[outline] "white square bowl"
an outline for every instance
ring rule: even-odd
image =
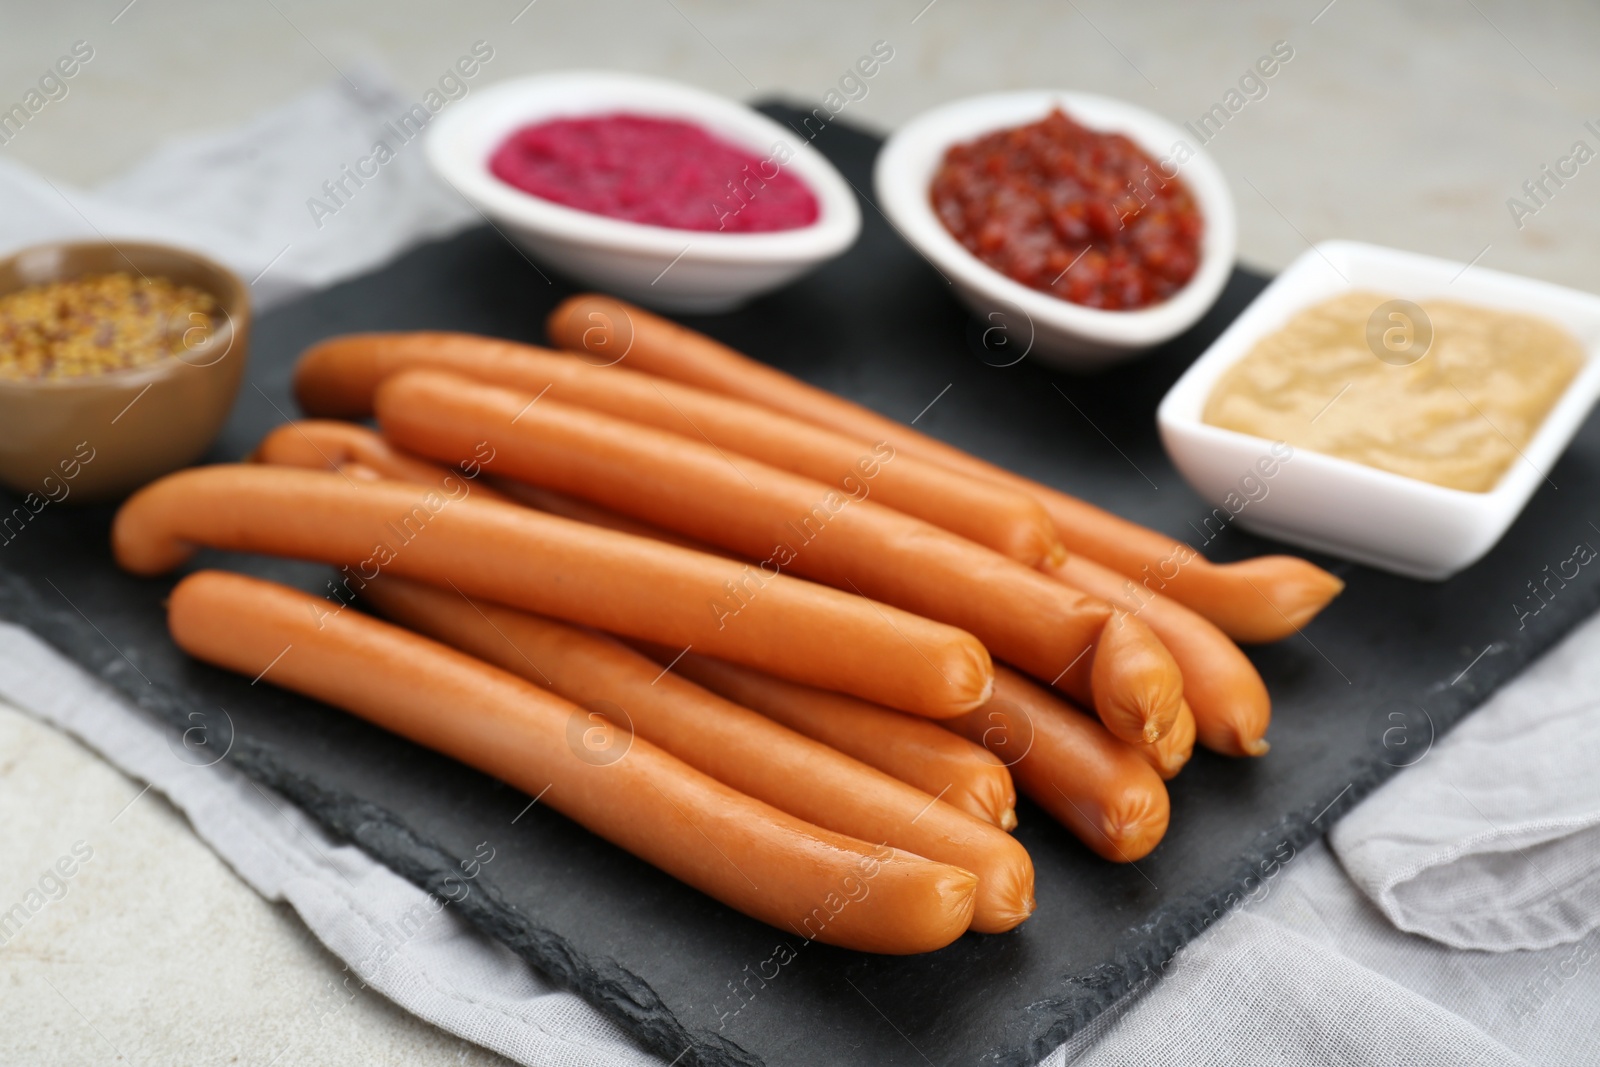
[[[1164,446],[1179,471],[1206,500],[1222,511],[1217,524],[1233,522],[1251,531],[1414,578],[1442,581],[1478,560],[1496,544],[1542,483],[1600,396],[1600,297],[1549,283],[1426,256],[1356,242],[1334,241],[1315,245],[1286,269],[1177,381],[1158,407],[1157,420]],[[1441,298],[1541,316],[1564,327],[1581,343],[1586,361],[1522,454],[1491,491],[1479,493],[1447,488],[1302,448],[1278,462],[1270,440],[1202,423],[1202,409],[1221,376],[1264,336],[1281,328],[1297,311],[1357,288],[1416,302]]]

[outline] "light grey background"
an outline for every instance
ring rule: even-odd
[[[1025,4],[945,0],[880,3],[832,0],[785,4],[706,0],[476,0],[316,3],[305,0],[237,0],[224,4],[149,0],[27,4],[9,0],[0,27],[0,103],[9,106],[77,39],[90,41],[96,56],[71,83],[68,98],[52,103],[1,153],[69,183],[86,186],[120,172],[165,136],[231,124],[368,61],[381,65],[404,92],[420,96],[474,40],[487,40],[497,52],[481,81],[570,66],[614,67],[666,75],[744,99],[775,94],[816,101],[876,39],[893,44],[896,58],[844,114],[882,131],[945,99],[996,89],[1059,86],[1119,95],[1182,122],[1214,105],[1276,40],[1288,40],[1296,56],[1211,144],[1240,201],[1242,259],[1278,270],[1315,240],[1337,237],[1375,241],[1515,271],[1582,287],[1600,287],[1600,160],[1587,165],[1519,231],[1505,202],[1581,137],[1600,150],[1583,120],[1600,118],[1600,7],[1581,3],[1516,4],[1505,0],[1328,1],[1118,4],[1097,0]]]
[[[1288,40],[1296,55],[1209,145],[1235,188],[1245,262],[1278,270],[1318,239],[1364,239],[1600,290],[1600,159],[1585,165],[1519,230],[1505,202],[1582,138],[1599,151],[1600,103],[1600,11],[1591,5],[1480,0],[1115,4],[1099,0],[1012,4],[943,0],[872,4],[835,0],[787,5],[729,0],[357,2],[241,0],[224,4],[154,0],[22,4],[0,4],[0,110],[18,101],[75,41],[89,41],[96,55],[0,154],[78,189],[115,176],[168,136],[232,126],[307,89],[377,66],[406,94],[418,97],[479,38],[497,53],[476,84],[529,72],[579,66],[620,68],[674,77],[734,96],[818,100],[875,40],[888,40],[896,56],[843,116],[884,132],[927,107],[968,93],[1052,85],[1125,97],[1182,123],[1217,103],[1273,41]],[[77,839],[93,840],[96,852],[58,903],[0,950],[0,980],[10,1021],[0,1031],[0,1063],[221,1062],[299,1064],[352,1062],[479,1063],[492,1058],[407,1018],[369,993],[325,1023],[322,996],[339,969],[288,913],[253,896],[154,794],[134,799],[140,789],[62,736],[0,706],[0,908],[15,900]]]

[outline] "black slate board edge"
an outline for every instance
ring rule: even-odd
[[[762,1061],[716,1033],[687,1031],[645,980],[608,960],[588,960],[555,931],[527,923],[486,883],[458,900],[446,883],[458,860],[383,808],[350,793],[327,788],[288,767],[272,745],[237,736],[228,750],[227,760],[236,770],[288,798],[337,838],[348,841],[423,890],[445,901],[476,928],[503,943],[558,985],[576,993],[613,1015],[642,1045],[671,1061],[692,1047],[695,1056],[678,1061],[714,1067],[761,1067]],[[179,692],[142,678],[120,653],[97,637],[92,625],[68,608],[52,609],[14,573],[0,569],[0,619],[23,625],[70,659],[90,668],[98,680],[131,702],[141,713],[180,732],[194,721],[189,715],[202,707]]]
[[[1128,933],[1114,954],[1113,960],[1067,979],[1079,993],[1029,1005],[1043,1017],[1051,1019],[1018,1055],[999,1055],[992,1061],[1000,1067],[1032,1067],[1090,1022],[1135,991],[1142,990],[1162,975],[1182,948],[1249,898],[1252,878],[1260,886],[1262,865],[1276,859],[1285,846],[1293,850],[1288,861],[1272,869],[1281,871],[1299,851],[1318,838],[1343,814],[1389,779],[1399,769],[1380,766],[1355,773],[1350,787],[1320,813],[1309,809],[1288,816],[1260,836],[1261,851],[1237,861],[1231,882],[1224,888],[1208,894],[1187,896],[1176,905],[1162,909]]]

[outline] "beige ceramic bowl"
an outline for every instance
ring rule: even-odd
[[[85,501],[115,497],[199,458],[219,433],[239,389],[246,361],[250,316],[248,287],[232,272],[192,252],[156,244],[88,242],[41,245],[0,260],[0,296],[28,286],[96,274],[134,271],[207,291],[217,300],[221,322],[182,353],[143,366],[74,379],[30,382],[0,381],[0,483],[21,494],[34,493],[41,499]]]

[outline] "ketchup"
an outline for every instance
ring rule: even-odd
[[[1198,269],[1204,220],[1188,187],[1125,136],[1089,130],[1057,109],[1039,122],[996,132],[948,150],[930,190],[933,208],[949,232],[983,262],[1020,283],[1080,305],[1109,310],[1134,310],[1163,302],[1183,287]]]
[[[505,140],[490,157],[490,171],[501,180],[529,194],[573,208],[613,218],[674,229],[750,233],[796,229],[816,222],[820,209],[816,197],[806,185],[782,168],[792,151],[779,143],[766,159],[717,138],[699,126],[681,121],[622,113],[557,119],[522,127]]]

